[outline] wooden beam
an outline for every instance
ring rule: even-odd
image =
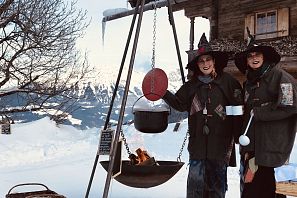
[[[103,17],[102,22],[105,22],[121,18],[128,16],[133,15],[135,11],[135,8],[133,8],[133,9],[121,12],[111,15]],[[172,5],[173,7],[173,11],[177,11],[179,9],[174,9],[175,5],[182,4],[183,2],[187,2],[190,0],[170,0],[171,7]],[[159,8],[164,7],[168,7],[168,1],[166,0],[160,0],[156,2],[156,7]],[[155,8],[154,6],[154,2],[151,2],[144,5],[144,12],[149,10],[153,10]]]

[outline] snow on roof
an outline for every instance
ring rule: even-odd
[[[114,9],[108,9],[104,11],[103,12],[103,16],[105,17],[110,16],[124,12],[130,10],[126,8],[116,8]]]

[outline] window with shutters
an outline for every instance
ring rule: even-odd
[[[256,40],[274,38],[286,36],[290,35],[289,34],[289,9],[287,8],[280,8],[282,9],[264,11],[262,12],[258,12],[247,15],[245,19],[245,38],[247,38],[247,32],[246,27],[248,27],[251,33],[255,36]]]
[[[274,38],[277,37],[277,12],[275,11],[271,11],[267,12],[261,13],[256,13],[256,21],[255,26],[256,24],[255,31],[256,39]]]

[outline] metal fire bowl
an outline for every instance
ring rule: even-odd
[[[148,188],[160,185],[164,183],[173,177],[180,169],[184,164],[184,162],[172,161],[157,161],[158,165],[131,165],[129,160],[125,160],[127,161],[122,161],[122,165],[121,174],[115,177],[115,180],[127,186],[138,188]],[[107,172],[108,170],[109,161],[101,161],[100,163]]]

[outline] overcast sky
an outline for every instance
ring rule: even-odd
[[[108,68],[113,67],[118,68],[120,65],[132,19],[132,16],[127,17],[107,22],[106,24],[104,40],[104,46],[102,40],[102,25],[103,11],[110,9],[123,8],[132,9],[128,5],[126,0],[78,0],[78,5],[80,8],[88,11],[88,17],[92,19],[84,37],[77,43],[80,49],[87,50],[89,57],[90,64],[95,67],[100,68]],[[165,7],[157,10],[156,31],[156,62],[155,66],[164,69],[178,69],[179,67],[172,29],[168,20],[167,7]],[[137,49],[136,57],[134,67],[136,69],[145,68],[144,70],[151,67],[153,32],[153,17],[154,11],[148,11],[144,13]],[[187,62],[187,57],[185,51],[189,49],[189,40],[190,20],[184,16],[184,11],[174,12],[174,18],[177,31],[177,35],[183,63],[184,67]],[[200,37],[203,32],[209,33],[209,24],[207,19],[196,18],[195,23],[195,49]],[[126,63],[129,63],[131,55],[130,51],[127,55]],[[129,50],[131,50],[133,43],[134,37],[132,37]]]

